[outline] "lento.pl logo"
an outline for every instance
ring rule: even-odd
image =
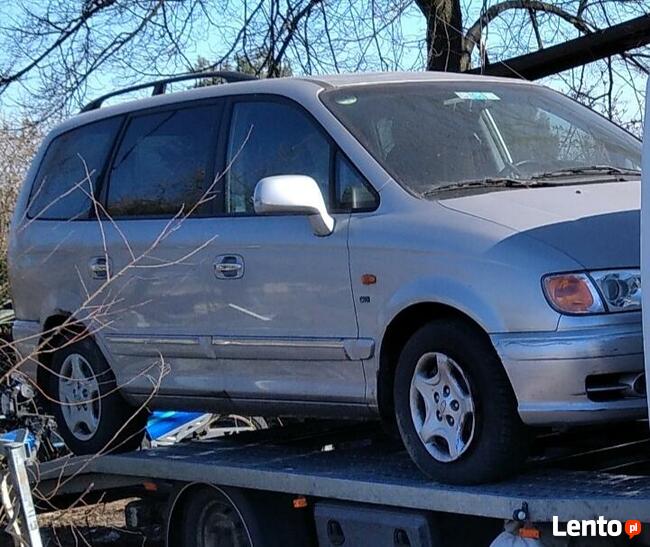
[[[567,522],[563,529],[557,516],[553,516],[553,535],[557,537],[613,537],[620,536],[624,533],[631,539],[640,534],[642,530],[642,523],[637,520],[628,520],[623,523],[618,520],[607,520],[603,516],[599,516],[596,520],[572,520]]]

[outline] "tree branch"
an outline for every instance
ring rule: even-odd
[[[465,35],[464,44],[464,66],[469,69],[472,53],[476,45],[480,43],[482,33],[484,28],[488,26],[492,21],[507,11],[518,9],[525,9],[532,13],[541,12],[552,14],[557,16],[571,24],[580,32],[584,34],[593,31],[585,21],[585,20],[566,11],[557,5],[548,2],[536,0],[508,0],[494,5],[487,9],[479,18],[468,30]]]

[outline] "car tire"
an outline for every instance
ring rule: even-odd
[[[198,487],[190,493],[180,512],[178,523],[180,529],[170,530],[169,545],[183,545],[183,547],[208,547],[216,545],[227,547],[302,547],[316,543],[305,538],[312,538],[313,532],[310,511],[296,510],[292,503],[293,496],[275,493],[206,485]]]
[[[149,412],[144,408],[135,408],[128,404],[120,394],[114,374],[99,348],[89,336],[75,341],[64,341],[54,353],[51,362],[51,369],[47,375],[45,388],[49,407],[56,420],[59,434],[73,453],[78,455],[128,451],[140,447],[142,441]]]
[[[458,319],[433,320],[415,332],[404,346],[397,363],[394,386],[394,399],[396,419],[404,445],[416,465],[429,477],[437,481],[452,484],[475,484],[499,480],[517,473],[522,467],[528,453],[529,435],[518,414],[516,399],[502,364],[487,335],[468,322]]]
[[[223,490],[212,487],[203,487],[192,494],[184,510],[181,523],[183,540],[181,544],[187,547],[206,547],[210,545],[224,545],[224,547],[254,547],[263,536],[256,526],[256,520],[246,500],[239,495],[235,501],[232,494],[238,492],[229,493]]]

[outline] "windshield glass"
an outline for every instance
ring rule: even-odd
[[[632,170],[640,169],[641,146],[639,141],[620,128],[597,114],[562,95],[545,88],[529,85],[486,82],[475,83],[433,82],[359,86],[328,91],[322,94],[323,102],[397,181],[417,193],[430,193],[438,188],[470,181],[504,177],[526,180],[547,173],[598,166]]]

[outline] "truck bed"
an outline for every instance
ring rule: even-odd
[[[314,423],[240,434],[211,441],[193,441],[172,446],[104,456],[63,458],[31,469],[42,493],[55,490],[59,495],[104,490],[127,489],[151,480],[201,482],[366,503],[507,519],[516,511],[527,507],[529,518],[535,522],[549,522],[555,514],[562,521],[593,518],[602,515],[610,519],[650,521],[650,440],[646,423],[603,431],[589,429],[569,434],[549,434],[537,440],[537,455],[531,460],[525,473],[501,483],[475,486],[450,486],[429,481],[414,466],[400,444],[384,435],[379,428],[368,424],[326,424]]]

